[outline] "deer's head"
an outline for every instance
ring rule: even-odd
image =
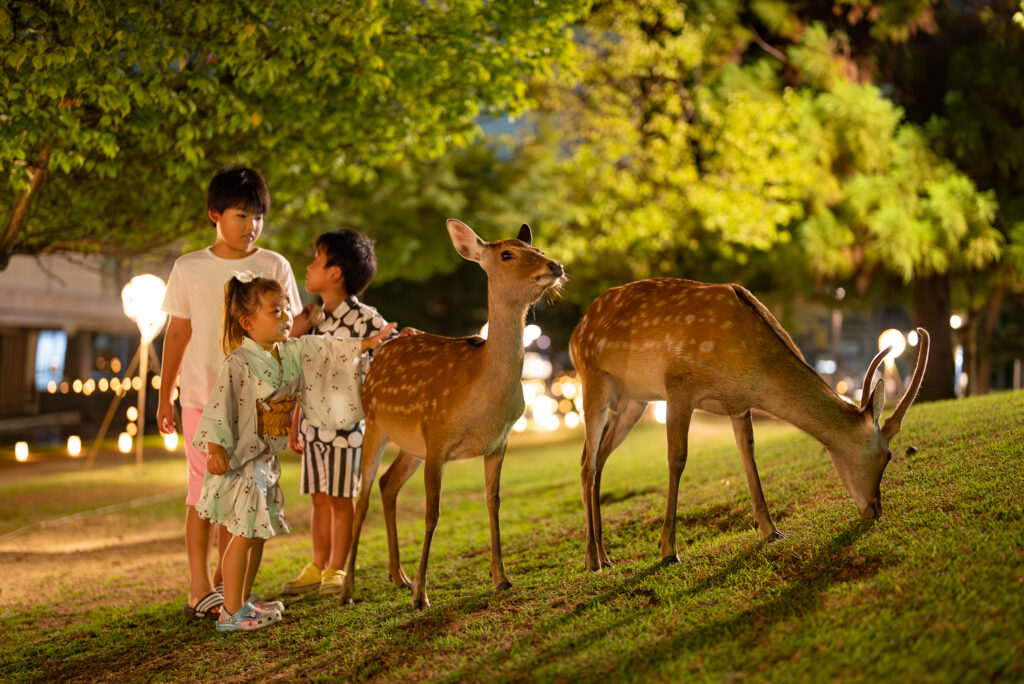
[[[836,445],[829,449],[831,459],[845,487],[855,502],[863,520],[873,519],[881,514],[880,484],[885,469],[892,457],[890,442],[901,429],[903,418],[915,398],[923,380],[930,342],[926,329],[917,328],[920,339],[920,347],[913,377],[908,388],[893,413],[884,423],[879,423],[885,404],[884,380],[878,380],[869,394],[862,394],[860,410],[858,437],[845,444]],[[865,389],[870,385],[878,366],[889,352],[888,348],[883,350],[873,359],[866,373],[863,385]]]
[[[488,276],[488,287],[491,294],[504,300],[510,305],[530,305],[538,301],[547,290],[560,287],[564,280],[564,270],[561,264],[545,257],[543,252],[531,246],[532,232],[527,224],[523,224],[516,239],[487,242],[482,239],[467,225],[456,219],[447,219],[447,228],[454,247],[463,258],[479,263]]]

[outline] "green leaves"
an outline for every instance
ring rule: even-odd
[[[6,217],[25,188],[30,159],[42,145],[53,145],[48,174],[21,229],[0,245],[0,250],[34,252],[51,241],[128,252],[171,241],[203,222],[202,190],[217,167],[238,162],[254,165],[266,175],[278,206],[285,206],[322,180],[353,180],[406,159],[429,160],[473,139],[479,115],[521,111],[527,102],[523,79],[562,64],[572,40],[564,28],[581,12],[584,1],[527,3],[510,9],[503,3],[454,2],[442,4],[397,0],[388,3],[282,2],[249,10],[233,3],[131,0],[117,3],[33,2],[13,0],[0,11],[0,35],[6,40],[0,82],[6,91],[0,114],[0,165],[6,170],[0,208]]]

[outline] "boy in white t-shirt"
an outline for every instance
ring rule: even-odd
[[[224,596],[213,587],[219,583],[220,567],[211,578],[208,559],[211,524],[197,515],[195,508],[206,472],[207,455],[192,446],[196,425],[211,393],[224,356],[220,346],[220,327],[223,316],[224,286],[236,271],[248,271],[278,281],[283,287],[297,323],[301,307],[298,291],[290,265],[280,254],[253,246],[261,233],[270,202],[267,186],[258,172],[244,167],[233,167],[220,170],[210,182],[207,195],[209,220],[216,226],[216,240],[210,247],[181,256],[173,266],[162,308],[170,317],[164,339],[157,423],[161,432],[170,433],[176,430],[172,398],[179,372],[181,376],[180,401],[188,467],[188,493],[186,501],[186,547],[190,571],[190,584],[187,604],[182,608],[185,616],[192,619],[217,619]]]

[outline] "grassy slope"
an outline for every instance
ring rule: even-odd
[[[679,565],[664,567],[657,562],[666,478],[663,429],[641,426],[610,459],[604,477],[605,542],[617,567],[595,574],[583,571],[578,441],[510,450],[505,461],[501,518],[506,567],[515,587],[506,593],[493,592],[488,573],[488,535],[481,460],[452,464],[446,469],[440,525],[435,535],[428,578],[432,606],[421,614],[410,610],[408,596],[387,584],[386,550],[376,491],[360,551],[356,606],[341,608],[328,599],[290,599],[285,624],[258,634],[221,636],[208,624],[184,624],[178,612],[181,599],[95,607],[84,601],[22,606],[1,616],[0,672],[5,679],[226,679],[533,680],[709,680],[723,679],[921,681],[1021,680],[1024,672],[1024,392],[913,407],[894,446],[895,457],[883,480],[883,519],[862,525],[820,445],[800,433],[772,424],[755,425],[758,459],[769,507],[786,540],[764,544],[753,529],[749,498],[737,453],[728,434],[693,435],[678,510]],[[300,568],[309,550],[294,461],[285,470],[285,491],[299,507],[294,534],[270,542],[257,586],[273,588]],[[400,533],[407,574],[414,572],[422,537],[422,483],[415,475],[400,502]],[[29,506],[46,492],[36,484],[0,488],[0,501]],[[138,517],[179,515],[180,504],[139,509]],[[122,577],[91,587],[90,596],[114,595]],[[0,532],[12,529],[12,506],[1,503]],[[177,579],[171,574],[161,594],[173,593]]]

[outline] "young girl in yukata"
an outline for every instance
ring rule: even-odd
[[[290,531],[285,519],[277,453],[287,447],[292,411],[297,401],[304,412],[341,429],[358,422],[363,416],[360,400],[361,353],[379,347],[395,326],[391,324],[374,337],[359,340],[316,336],[288,339],[291,322],[287,297],[278,281],[240,272],[226,283],[222,345],[227,355],[197,427],[193,445],[208,453],[208,470],[196,509],[199,516],[226,527],[231,536],[222,557],[224,602],[217,625],[218,631],[250,631],[281,621],[282,602],[247,601],[260,563],[265,539]]]

